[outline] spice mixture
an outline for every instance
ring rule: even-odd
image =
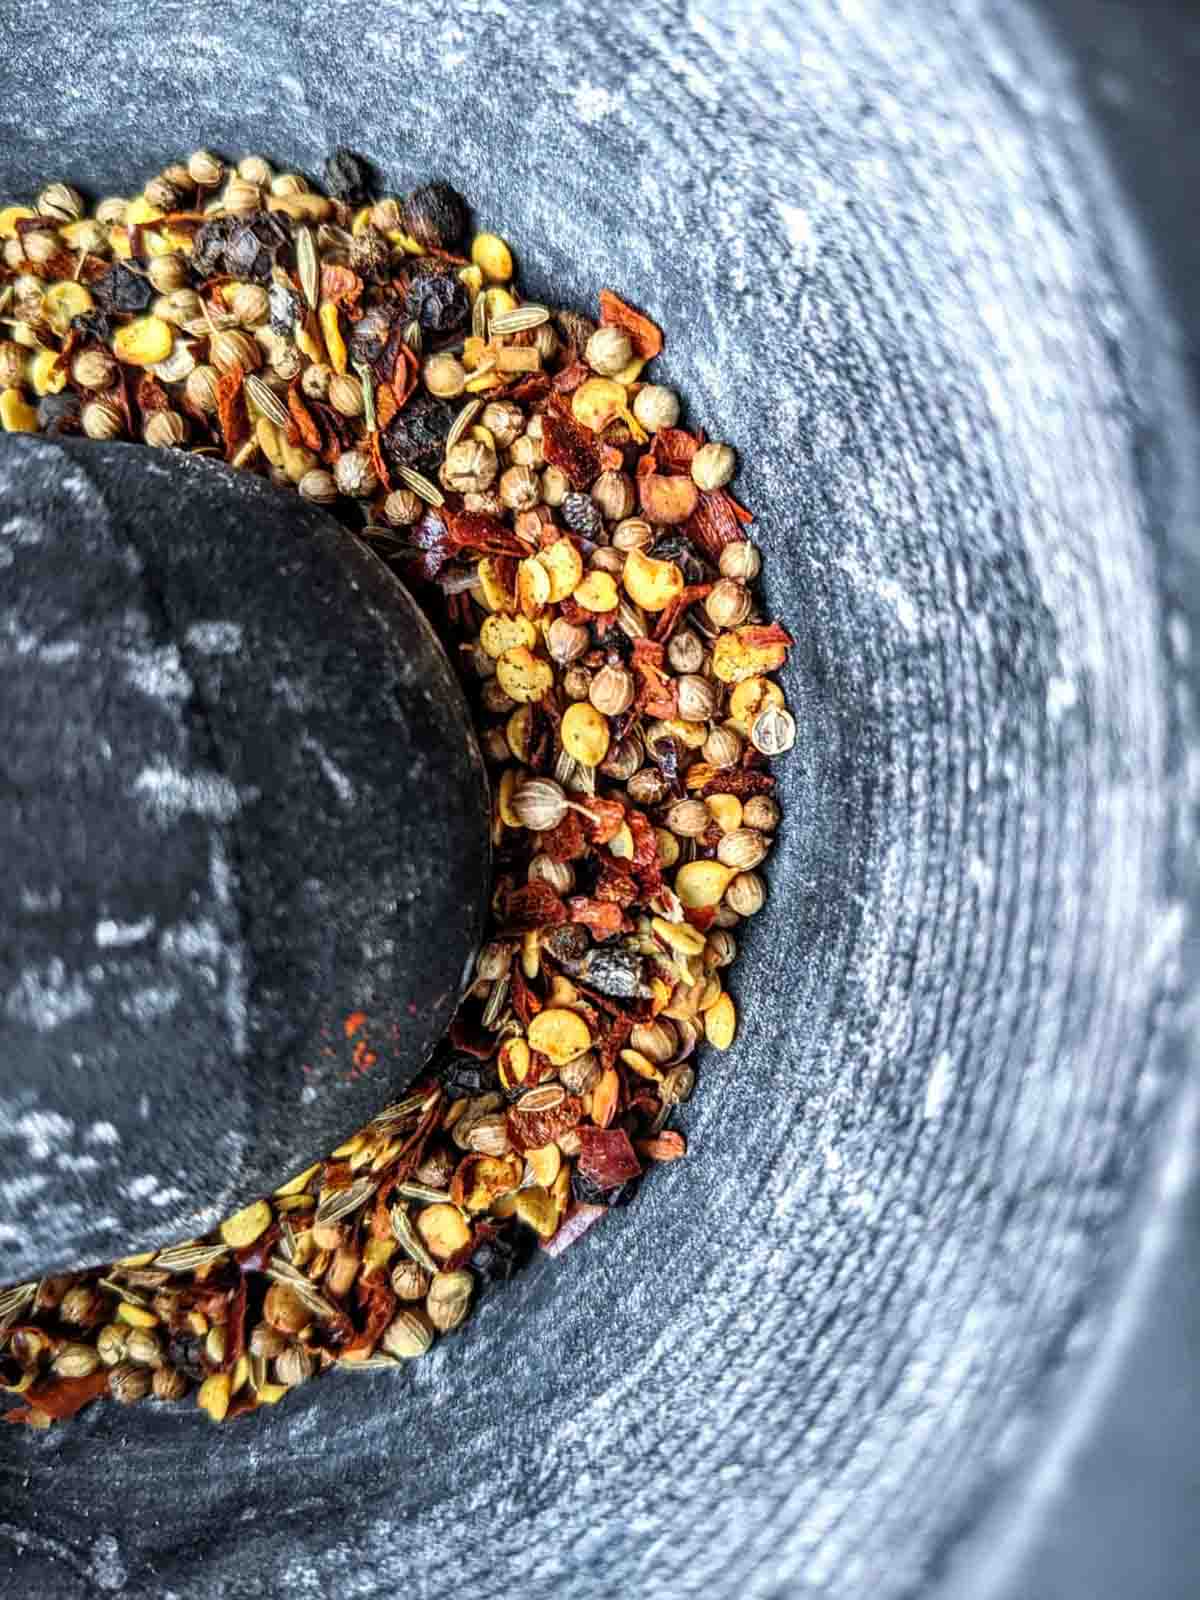
[[[401,198],[373,198],[366,164],[342,150],[325,164],[324,192],[252,155],[231,168],[202,150],[153,178],[134,199],[104,198],[90,216],[74,188],[53,182],[30,205],[0,208],[0,422],[5,430],[135,441],[220,458],[326,504],[413,584],[463,673],[493,781],[495,872],[490,937],[449,1038],[409,1093],[332,1153],[201,1240],[0,1292],[0,1384],[22,1398],[5,1419],[44,1428],[97,1398],[195,1400],[214,1421],[254,1410],[329,1368],[372,1370],[418,1357],[463,1321],[481,1286],[510,1277],[537,1245],[556,1256],[635,1190],[647,1166],[684,1156],[685,1141],[668,1120],[693,1089],[697,1045],[730,1046],[737,1012],[721,978],[736,957],[736,928],[764,904],[763,864],[780,817],[765,759],[790,749],[795,727],[776,681],[791,639],[761,615],[753,586],[761,564],[746,512],[729,493],[734,450],[681,426],[678,395],[643,375],[663,344],[659,328],[612,293],[601,292],[598,319],[520,299],[509,246],[493,233],[469,235],[465,202],[439,182]]]

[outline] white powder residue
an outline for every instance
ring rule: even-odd
[[[837,558],[837,564],[857,584],[872,592],[892,610],[904,631],[911,636],[917,634],[919,627],[919,618],[916,606],[908,594],[895,579],[882,574],[873,574],[868,572],[853,552],[845,552]]]
[[[120,1143],[120,1133],[112,1121],[100,1120],[92,1124],[85,1135],[85,1143],[108,1146],[114,1146]]]
[[[935,1059],[927,1083],[923,1116],[925,1121],[936,1120],[941,1114],[953,1091],[955,1076],[953,1063],[948,1052],[943,1051]]]
[[[81,654],[82,647],[78,640],[61,640],[43,645],[38,649],[38,659],[48,664],[60,664],[75,659]]]
[[[22,514],[7,518],[0,526],[0,541],[9,546],[20,546],[31,547],[40,545],[43,541],[45,529],[41,522]]]
[[[153,931],[155,924],[154,917],[147,917],[135,923],[122,923],[109,919],[104,919],[96,924],[94,937],[97,945],[101,947],[122,947],[141,942]]]
[[[353,804],[355,797],[354,787],[347,775],[331,758],[320,743],[310,735],[305,735],[302,741],[303,747],[315,756],[323,774],[334,790],[342,804],[348,806]]]
[[[191,624],[185,632],[185,643],[199,652],[212,655],[232,655],[241,649],[243,640],[243,629],[240,624],[230,621],[204,621]]]
[[[612,92],[608,88],[585,83],[577,86],[571,93],[576,114],[582,122],[589,126],[595,126],[616,109],[617,102]]]
[[[1056,674],[1049,678],[1046,689],[1046,708],[1048,717],[1053,721],[1059,721],[1064,713],[1072,709],[1078,702],[1078,691],[1076,683],[1072,679]]]
[[[94,999],[78,976],[69,975],[62,960],[56,957],[39,967],[31,967],[24,970],[5,998],[4,1011],[13,1020],[34,1028],[37,1032],[48,1032],[94,1009]]]
[[[62,904],[62,892],[57,886],[47,891],[39,891],[31,888],[23,887],[19,896],[21,909],[28,912],[39,912],[59,909]]]
[[[148,810],[164,824],[173,823],[186,813],[205,816],[220,822],[229,821],[237,812],[240,804],[237,790],[229,780],[217,774],[200,775],[181,772],[163,760],[143,769],[134,782],[134,792],[141,797]]]
[[[74,1135],[75,1125],[73,1120],[57,1112],[43,1112],[28,1111],[14,1123],[13,1132],[27,1141],[29,1159],[39,1162],[46,1160],[58,1146],[65,1144]]]
[[[124,1187],[124,1191],[131,1199],[138,1200],[146,1199],[158,1190],[159,1178],[154,1174],[143,1174],[129,1181]]]
[[[222,949],[221,934],[215,923],[208,919],[200,919],[194,922],[184,922],[165,930],[160,937],[159,948],[165,959],[178,959],[190,963],[207,963],[213,966],[219,960]]]
[[[78,1174],[98,1171],[101,1166],[100,1159],[93,1155],[76,1155],[66,1152],[61,1152],[55,1158],[55,1166],[60,1171]]]
[[[173,986],[149,986],[122,997],[119,1002],[119,1009],[122,1015],[131,1020],[142,1024],[155,1021],[170,1014],[178,1004],[181,996],[179,988]]]
[[[164,701],[181,701],[189,699],[193,691],[193,684],[184,666],[177,646],[173,643],[162,647],[126,651],[125,656],[127,680],[147,697]]]
[[[111,1592],[117,1592],[125,1587],[129,1573],[121,1557],[117,1539],[112,1535],[106,1534],[98,1537],[94,1542],[91,1565],[91,1575],[98,1588]]]

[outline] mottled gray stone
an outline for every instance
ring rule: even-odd
[[[1059,55],[1009,0],[805,0],[795,3],[338,4],[214,11],[112,0],[87,37],[15,32],[0,107],[10,188],[58,167],[100,188],[119,187],[197,141],[314,170],[337,141],[375,153],[390,184],[449,177],[515,242],[529,287],[584,306],[611,283],[668,328],[664,375],[686,393],[690,417],[743,452],[742,495],[759,512],[770,605],[800,636],[788,682],[803,733],[781,776],[789,819],[736,982],[745,1022],[735,1053],[706,1072],[685,1120],[693,1150],[556,1265],[544,1262],[403,1376],[338,1377],[217,1438],[192,1411],[94,1411],[70,1429],[3,1442],[12,1591],[253,1600],[269,1595],[570,1597],[894,1600],[928,1589],[1004,1486],[1020,1481],[1096,1347],[1150,1209],[1152,1157],[1185,1070],[1180,1005],[1188,910],[1195,897],[1190,687],[1196,678],[1195,444],[1168,349],[1172,334]]]
[[[488,854],[485,781],[464,698],[426,620],[392,576],[327,516],[284,492],[222,466],[135,447],[13,438],[0,453],[0,643],[4,688],[0,709],[0,1073],[0,1278],[9,1281],[196,1234],[333,1147],[407,1085],[447,1024],[482,927]]]

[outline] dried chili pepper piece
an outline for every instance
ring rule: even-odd
[[[557,1258],[587,1233],[593,1225],[608,1214],[609,1207],[603,1204],[573,1201],[570,1208],[551,1239],[540,1241],[540,1249],[552,1258]]]
[[[510,1107],[506,1117],[510,1137],[519,1151],[541,1148],[557,1140],[570,1129],[575,1128],[582,1119],[582,1103],[576,1096],[564,1094],[558,1104],[546,1110],[523,1111],[519,1106]]]
[[[393,1317],[397,1303],[396,1297],[385,1279],[381,1276],[367,1281],[359,1280],[356,1291],[360,1309],[365,1309],[366,1315],[361,1329],[342,1350],[342,1359],[351,1359],[358,1355],[369,1355],[375,1348],[384,1330]]]
[[[571,921],[586,927],[599,939],[607,939],[621,932],[624,926],[624,914],[620,906],[611,902],[604,902],[583,896],[571,897],[567,904]]]
[[[769,793],[775,785],[775,778],[768,773],[745,768],[735,769],[724,769],[705,783],[698,793],[700,799],[717,794],[731,794],[740,798]]]
[[[670,427],[660,429],[655,435],[653,447],[654,458],[660,466],[679,473],[688,473],[693,459],[700,445],[696,436],[684,429]]]
[[[732,499],[723,488],[701,494],[694,511],[684,524],[684,532],[715,563],[726,545],[744,540],[742,526],[734,511]]]
[[[250,427],[243,389],[243,372],[241,366],[235,364],[229,371],[220,377],[217,387],[217,411],[220,429],[225,443],[227,460],[231,460],[240,445],[249,437]]]
[[[298,439],[306,448],[319,452],[323,445],[320,429],[311,414],[300,390],[298,377],[289,386],[287,401],[288,409],[296,428]]]
[[[610,902],[622,908],[632,905],[638,897],[638,888],[632,877],[611,863],[602,862],[594,888],[594,898],[599,901]]]
[[[672,1130],[665,1130],[653,1137],[636,1141],[634,1147],[636,1152],[641,1158],[660,1163],[669,1162],[680,1159],[686,1155],[687,1148],[686,1141],[679,1132]]]
[[[594,844],[608,844],[616,835],[625,821],[625,808],[621,801],[596,796],[580,799],[578,803],[580,811],[587,814],[583,826]]]
[[[567,476],[575,490],[589,489],[601,472],[600,456],[592,434],[571,418],[552,408],[543,413],[543,448],[546,463],[559,467]]]
[[[599,1187],[606,1190],[641,1175],[643,1170],[628,1136],[623,1129],[613,1128],[604,1129],[590,1127],[585,1124],[579,1128],[581,1147],[579,1171]]]
[[[661,329],[653,322],[610,290],[602,289],[599,294],[600,318],[601,325],[616,325],[627,333],[636,355],[644,360],[650,360],[661,352],[663,345],[663,335]]]
[[[102,1368],[88,1376],[79,1378],[55,1379],[33,1385],[23,1397],[26,1403],[5,1413],[2,1421],[11,1424],[27,1423],[35,1409],[57,1420],[66,1420],[109,1390],[109,1369]]]
[[[542,1008],[542,1002],[532,990],[519,965],[514,965],[510,977],[510,992],[514,1011],[524,1027],[528,1029],[530,1023]],[[566,920],[566,908],[558,901],[562,914],[557,921],[562,922]]]
[[[571,394],[593,375],[590,368],[582,360],[576,360],[556,374],[552,381],[553,390],[561,394]]]

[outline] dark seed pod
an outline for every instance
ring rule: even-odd
[[[465,201],[453,188],[441,181],[418,187],[403,204],[404,228],[422,246],[454,251],[462,243],[468,227],[468,213]]]
[[[57,394],[47,394],[38,401],[37,414],[39,430],[48,437],[57,437],[63,434],[79,432],[80,426],[80,397],[73,391],[65,390]]]
[[[564,498],[560,510],[563,521],[571,531],[594,542],[598,541],[603,535],[603,517],[588,493],[572,492]]]
[[[354,241],[349,253],[350,266],[368,281],[379,281],[387,275],[391,257],[391,247],[386,237],[374,227],[368,226]]]
[[[581,358],[589,340],[596,331],[597,325],[593,320],[582,314],[569,310],[561,310],[556,313],[554,321],[567,347],[567,362]]]
[[[469,1265],[484,1283],[506,1282],[528,1262],[536,1246],[536,1237],[530,1230],[510,1224],[479,1243],[472,1254]]]
[[[268,293],[268,301],[270,309],[270,325],[273,332],[280,336],[290,335],[302,309],[299,297],[287,285],[276,282],[271,284]]]
[[[370,166],[364,158],[344,147],[339,147],[326,159],[322,171],[323,186],[330,195],[353,205],[362,205],[370,198],[373,186]]]
[[[470,302],[466,286],[456,275],[438,272],[415,277],[409,288],[406,306],[407,318],[417,322],[424,331],[434,334],[443,334],[457,331],[465,326],[470,316]]]
[[[117,261],[91,285],[93,297],[104,313],[128,312],[139,313],[148,309],[155,292],[149,279],[123,263]]]
[[[446,437],[455,418],[453,407],[431,395],[416,393],[403,410],[398,413],[381,437],[383,453],[390,464],[423,470],[436,464],[441,458]]]

